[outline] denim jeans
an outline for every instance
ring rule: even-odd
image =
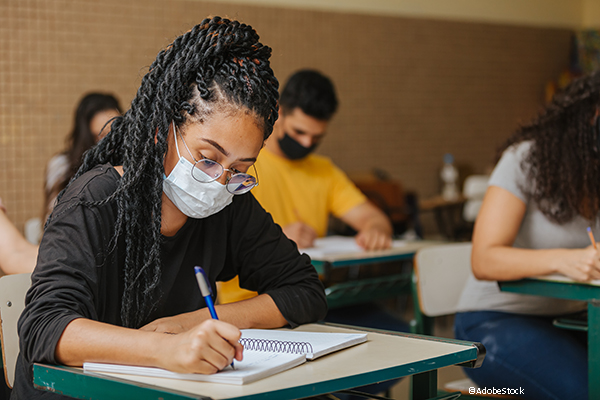
[[[456,315],[454,328],[457,339],[479,342],[485,346],[486,354],[482,367],[474,369],[465,368],[463,372],[481,388],[500,388],[523,389],[524,394],[519,396],[525,399],[534,399],[571,400],[588,398],[587,337],[585,332],[566,330],[552,326],[553,317],[522,315],[490,311],[460,313]]]

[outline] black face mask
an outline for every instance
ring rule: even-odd
[[[278,143],[281,150],[285,155],[288,158],[292,160],[297,160],[305,157],[315,150],[318,144],[319,143],[314,143],[312,146],[308,147],[303,146],[292,138],[285,132],[284,135],[281,139],[278,139]]]

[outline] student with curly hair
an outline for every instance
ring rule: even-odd
[[[114,121],[110,133],[86,154],[80,170],[58,200],[48,222],[23,313],[19,321],[20,348],[13,399],[58,398],[62,396],[37,391],[32,385],[32,362],[43,362],[79,366],[87,360],[160,367],[178,372],[214,373],[240,358],[239,328],[273,328],[288,325],[293,326],[322,319],[327,309],[323,287],[307,255],[301,255],[249,192],[259,181],[252,166],[277,117],[278,83],[269,65],[270,48],[261,44],[255,31],[248,25],[215,17],[203,21],[159,53],[143,80],[129,111]],[[199,291],[194,274],[195,265],[204,267],[213,290],[216,282],[237,276],[260,295],[239,303],[216,306],[221,321],[212,321]]]
[[[588,226],[597,231],[600,227],[599,215],[600,207],[600,72],[575,81],[554,99],[533,122],[520,128],[502,148],[502,154],[494,170],[476,223],[473,237],[472,268],[474,275],[467,283],[459,304],[460,313],[455,317],[456,338],[482,342],[488,351],[482,368],[464,370],[479,386],[523,388],[525,399],[587,399],[587,344],[585,334],[553,327],[552,322],[555,317],[587,309],[586,303],[501,292],[496,281],[504,281],[554,273],[560,273],[574,280],[583,282],[600,278],[600,256],[590,241],[586,230]]]

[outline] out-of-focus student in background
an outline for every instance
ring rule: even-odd
[[[333,164],[329,158],[312,153],[325,138],[329,123],[339,105],[333,84],[329,78],[314,70],[300,70],[291,76],[282,92],[280,102],[280,117],[275,125],[273,137],[269,140],[257,163],[258,172],[267,184],[261,186],[254,194],[264,208],[269,211],[288,237],[295,241],[300,248],[311,247],[315,239],[326,235],[330,213],[334,215],[357,231],[356,240],[359,245],[367,250],[388,249],[391,244],[392,227],[389,220],[382,211],[368,201],[342,170]]]
[[[121,114],[121,109],[118,101],[112,94],[96,93],[89,93],[81,99],[75,111],[73,127],[71,132],[67,139],[67,149],[51,158],[46,167],[45,190],[45,198],[43,214],[44,221],[53,209],[58,193],[64,189],[81,165],[83,153],[95,144],[110,131],[111,120]],[[38,246],[29,242],[12,223],[7,215],[7,211],[0,198],[0,268],[4,274],[24,273],[33,271],[37,258]]]
[[[83,153],[93,146],[109,132],[111,120],[122,113],[118,100],[112,94],[94,93],[89,93],[82,98],[75,112],[73,129],[67,140],[67,149],[51,158],[46,167],[45,194],[45,215],[47,216],[53,209],[58,193],[64,189],[81,165]]]
[[[455,334],[458,339],[482,342],[488,350],[482,368],[464,370],[479,386],[523,388],[525,399],[587,399],[587,341],[585,333],[556,328],[552,322],[555,317],[587,309],[586,303],[501,292],[496,281],[516,280],[528,277],[557,273],[582,282],[600,278],[600,258],[587,233],[588,226],[600,234],[599,212],[600,208],[600,72],[574,82],[553,100],[533,122],[520,128],[502,148],[503,152],[493,172],[474,229],[472,259],[473,276],[466,284],[455,320]]]

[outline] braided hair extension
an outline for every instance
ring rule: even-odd
[[[553,221],[563,225],[578,214],[589,220],[594,220],[600,210],[600,156],[599,133],[596,127],[596,121],[600,98],[600,71],[576,80],[561,92],[554,96],[552,101],[530,124],[520,127],[515,133],[500,149],[497,155],[497,160],[504,150],[514,144],[529,140],[533,141],[531,149],[522,166],[527,173],[529,181],[533,183],[527,190],[544,215]]]
[[[187,123],[201,123],[213,113],[225,111],[248,113],[256,118],[257,125],[263,128],[265,140],[270,135],[278,115],[278,83],[269,64],[271,49],[259,42],[259,36],[251,26],[219,17],[206,19],[178,38],[158,54],[149,71],[144,77],[129,110],[112,124],[111,132],[85,155],[83,163],[74,179],[100,164],[122,165],[124,173],[114,194],[104,200],[85,205],[97,207],[115,199],[118,206],[116,229],[110,248],[114,250],[120,236],[124,235],[125,249],[124,289],[121,308],[121,318],[124,326],[136,328],[143,324],[155,308],[161,294],[158,289],[161,276],[161,202],[164,168],[163,162],[166,151],[169,126],[173,120],[178,127]]]

